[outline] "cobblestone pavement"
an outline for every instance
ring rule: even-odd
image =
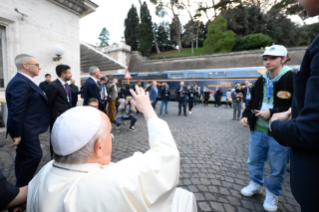
[[[239,121],[232,121],[232,109],[226,109],[223,107],[215,108],[211,105],[204,107],[201,105],[195,106],[192,114],[187,117],[181,116],[177,116],[177,103],[169,102],[169,115],[161,115],[160,118],[166,120],[169,125],[174,137],[181,155],[180,177],[179,186],[184,188],[194,193],[196,197],[199,211],[218,211],[235,212],[264,211],[262,206],[264,199],[265,191],[260,195],[249,198],[241,196],[240,189],[250,182],[248,178],[249,173],[246,164],[248,153],[248,147],[249,129],[241,127]],[[137,123],[135,127],[136,131],[131,133],[128,129],[129,125],[122,125],[119,133],[114,132],[115,138],[113,145],[112,161],[116,162],[122,159],[130,156],[137,151],[145,152],[149,149],[148,138],[146,127],[146,123],[139,113]],[[15,150],[10,148],[11,140],[5,138],[5,133],[0,133],[0,168],[8,178],[9,182],[15,183],[14,171],[13,162],[14,164]],[[300,211],[300,207],[291,194],[290,183],[290,176],[287,172],[284,182],[282,196],[279,197],[279,211]],[[49,132],[40,135],[41,144],[43,151],[43,158],[39,168],[49,161]],[[270,170],[268,164],[265,167],[265,174],[269,174]],[[157,113],[159,110],[160,102],[157,105]]]

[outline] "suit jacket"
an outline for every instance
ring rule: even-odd
[[[100,96],[100,89],[95,81],[91,78],[91,77],[87,79],[84,86],[84,100],[83,104],[84,106],[88,105],[88,100],[91,98],[95,98],[99,100],[99,104],[102,104]]]
[[[186,100],[187,92],[188,91],[185,85],[183,88],[183,91],[185,91],[182,96],[180,94],[181,86],[177,86],[179,87],[177,88],[175,94],[176,92],[176,97],[178,101],[181,101]]]
[[[7,181],[6,177],[3,175],[1,171],[0,172],[0,207],[0,211],[4,210],[4,209],[19,193],[19,188],[13,185],[8,182]]]
[[[39,85],[39,88],[43,91],[45,91],[46,88],[49,83],[45,81],[43,83],[42,81]]]
[[[67,99],[67,95],[65,89],[59,80],[60,79],[57,79],[49,84],[46,89],[45,92],[47,94],[49,106],[50,106],[50,118],[51,116],[50,124],[51,130],[57,118],[63,113],[67,110],[72,107],[72,94],[71,89],[68,85],[69,91],[69,100]]]
[[[33,82],[22,74],[17,73],[9,83],[6,89],[6,98],[8,110],[7,131],[12,137],[29,136],[37,136],[41,133],[45,132],[48,128],[50,121],[50,115],[47,97],[43,91]]]
[[[82,92],[79,92],[79,90],[78,86],[74,85],[70,85],[69,87],[71,88],[72,92],[72,102],[77,102],[78,100],[78,94]]]
[[[107,98],[111,101],[115,101],[117,98],[117,93],[118,95],[116,85],[113,83],[109,83],[107,88],[108,90],[108,95],[111,95],[111,98]]]
[[[156,90],[156,89],[153,85],[150,90],[150,95],[149,93],[150,97],[150,100],[153,101],[154,104],[157,100],[158,91],[157,93]]]
[[[282,145],[291,147],[291,181],[291,189],[295,198],[305,211],[319,211],[319,180],[319,135],[318,131],[319,127],[319,58],[319,36],[317,36],[308,48],[304,56],[299,72],[293,76],[293,88],[292,111],[292,119],[288,121],[274,121],[271,125],[272,136]]]

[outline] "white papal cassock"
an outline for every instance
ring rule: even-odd
[[[193,212],[197,211],[196,201],[192,193],[180,188],[176,188],[178,183],[180,158],[176,145],[166,122],[158,118],[152,118],[147,123],[149,136],[150,150],[143,154],[139,152],[128,158],[115,163],[104,166],[100,164],[88,163],[76,165],[70,165],[62,164],[52,161],[45,165],[29,184],[27,212],[80,212],[84,211],[91,212],[122,212],[141,211],[168,212],[172,211],[177,212]],[[67,169],[88,171],[88,173],[77,172],[54,167],[53,164]]]

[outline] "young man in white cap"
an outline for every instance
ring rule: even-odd
[[[318,131],[319,127],[319,52],[319,36],[317,36],[309,46],[305,54],[298,73],[294,74],[294,94],[291,108],[287,112],[276,114],[271,119],[269,127],[275,140],[282,145],[291,147],[291,160],[290,164],[291,170],[290,174],[291,178],[290,183],[292,192],[297,202],[300,204],[302,212],[310,212],[319,211],[319,142],[319,135]],[[299,6],[302,6],[307,12],[308,17],[313,17],[319,15],[319,0],[299,0]]]
[[[289,159],[289,148],[279,145],[271,135],[268,129],[269,120],[274,113],[285,111],[290,108],[292,102],[293,86],[293,73],[291,69],[283,65],[290,60],[288,55],[287,50],[284,46],[277,45],[273,45],[266,50],[262,56],[264,64],[267,70],[262,76],[258,78],[255,84],[250,90],[251,98],[242,115],[241,124],[246,127],[249,126],[251,131],[249,142],[249,156],[247,162],[250,174],[250,184],[241,190],[242,195],[249,197],[255,194],[261,194],[264,183],[266,186],[266,197],[263,206],[266,211],[277,211],[278,205],[278,196],[281,194],[282,186],[284,180],[286,167]],[[264,165],[268,158],[271,170],[270,175],[263,179]]]
[[[132,156],[116,163],[111,163],[112,143],[111,124],[108,117],[102,112],[91,107],[79,107],[68,110],[58,118],[54,125],[52,133],[52,143],[55,155],[55,159],[44,166],[29,184],[27,212],[53,211],[68,212],[92,211],[115,212],[143,211],[166,212],[173,211],[196,212],[197,208],[195,199],[193,194],[185,190],[176,187],[178,183],[180,158],[178,150],[168,126],[166,122],[158,118],[151,104],[149,97],[142,88],[136,87],[136,93],[131,90],[136,105],[143,114],[148,127],[150,149],[145,154],[138,152]]]

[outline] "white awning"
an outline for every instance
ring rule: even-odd
[[[93,66],[97,66],[102,71],[114,70],[123,69],[127,69],[127,65],[121,64],[112,58],[100,51],[99,51],[93,47],[86,43],[82,42],[81,43],[80,47],[81,67],[81,71],[86,72],[88,72],[90,67]]]

